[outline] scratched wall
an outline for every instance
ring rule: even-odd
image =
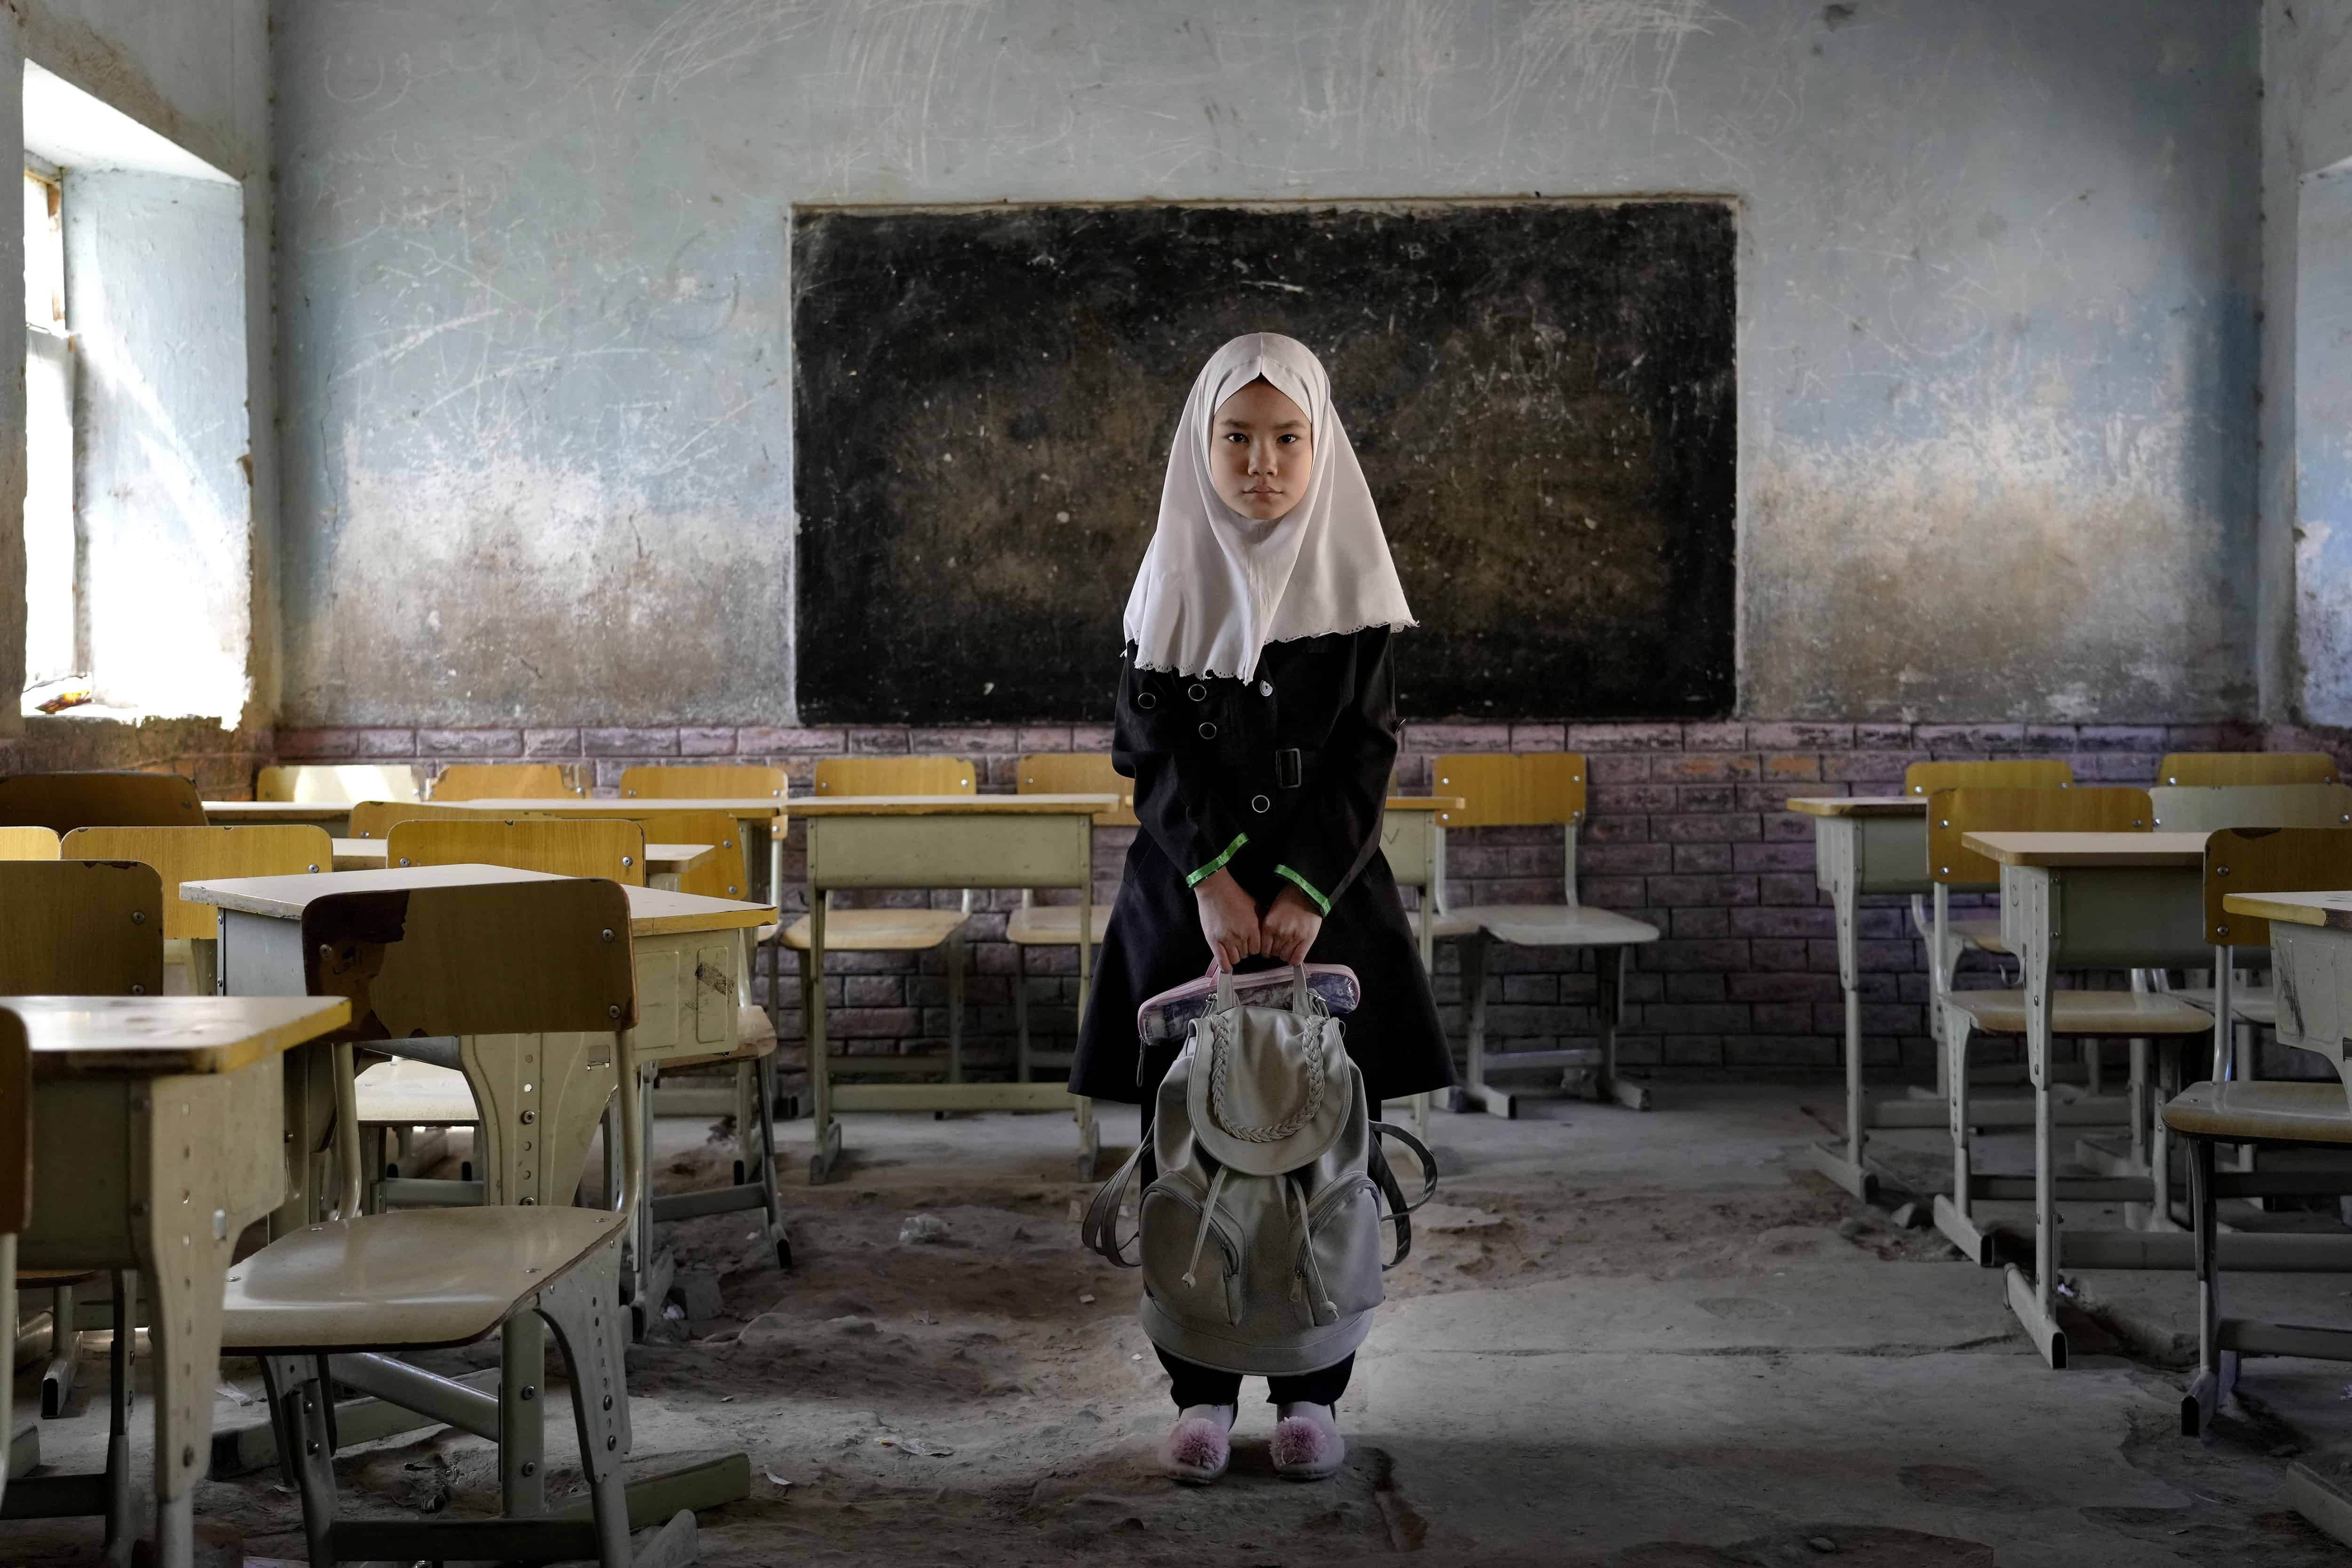
[[[2200,0],[1524,0],[1145,3],[1141,0],[310,0],[278,16],[278,222],[286,416],[286,717],[300,725],[778,722],[793,719],[793,500],[785,232],[794,204],[1717,194],[1739,202],[1740,711],[1751,717],[2116,721],[2235,714],[2253,702],[2253,378],[2258,276],[2256,11]],[[1105,451],[1087,461],[1158,467],[1158,451]]]
[[[2257,647],[2266,717],[2352,728],[2352,439],[2347,433],[2352,411],[2352,5],[2343,0],[2268,0],[2264,16],[2263,175],[2264,245],[2260,584],[2263,629]]]

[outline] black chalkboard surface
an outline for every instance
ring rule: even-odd
[[[1412,716],[1704,717],[1735,702],[1735,218],[1724,200],[1232,206],[1137,205],[796,210],[793,243],[799,708],[804,722],[1098,721],[1108,717],[1126,594],[1150,536],[1179,405],[1200,364],[1232,335],[1270,330],[1300,338],[1324,358],[1421,626],[1399,644],[1400,703]]]

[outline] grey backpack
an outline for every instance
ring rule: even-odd
[[[1436,1191],[1435,1167],[1425,1147],[1401,1129],[1370,1120],[1360,1073],[1344,1049],[1343,1026],[1295,966],[1285,1007],[1240,1002],[1230,972],[1217,974],[1213,1007],[1192,1021],[1189,1039],[1159,1087],[1150,1148],[1157,1172],[1138,1203],[1139,1258],[1130,1260],[1116,1231],[1122,1202],[1147,1150],[1140,1148],[1096,1195],[1083,1226],[1085,1244],[1118,1266],[1142,1268],[1142,1324],[1155,1345],[1202,1366],[1257,1375],[1297,1375],[1331,1365],[1358,1349],[1383,1297],[1381,1274],[1410,1253],[1410,1213]],[[1425,1190],[1409,1205],[1377,1142],[1384,1133],[1410,1147],[1425,1173]],[[1398,1227],[1396,1258],[1383,1264],[1381,1226],[1392,1220]]]

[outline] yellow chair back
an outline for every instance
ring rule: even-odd
[[[1462,797],[1465,805],[1439,812],[1439,821],[1447,828],[1494,826],[1580,825],[1587,808],[1587,760],[1579,752],[1538,753],[1460,753],[1437,756],[1433,763],[1433,795]]]
[[[1916,763],[1906,768],[1904,793],[1911,795],[1932,795],[1941,790],[1968,787],[1996,789],[2037,789],[2067,786],[2074,781],[2071,764],[2062,759],[2016,759],[2000,761]]]
[[[1096,813],[1092,819],[1096,826],[1139,826],[1131,804],[1134,781],[1116,772],[1108,753],[1037,753],[1018,758],[1016,789],[1018,794],[1113,794],[1123,797],[1127,804]]]
[[[818,762],[815,768],[815,795],[822,796],[950,795],[976,794],[977,770],[966,760],[943,756],[826,758]]]
[[[76,860],[138,861],[156,869],[163,890],[163,935],[165,940],[210,939],[217,932],[216,910],[211,906],[185,902],[179,895],[183,882],[331,871],[334,867],[331,841],[321,827],[302,825],[250,825],[215,827],[96,827],[79,829],[63,839],[62,854]]]
[[[623,770],[618,791],[623,798],[668,799],[785,799],[790,785],[783,768],[766,765],[714,763],[640,765]]]
[[[444,769],[433,783],[432,798],[436,801],[522,798],[578,798],[583,792],[571,785],[559,764],[549,763],[453,763]]]
[[[415,767],[405,764],[299,764],[267,766],[257,771],[254,799],[268,802],[342,804],[368,801],[417,801],[421,796]]]
[[[154,868],[142,862],[0,861],[0,995],[162,995],[164,973],[162,881]]]
[[[2339,771],[2334,758],[2321,752],[2186,752],[2166,754],[2159,763],[2158,780],[2165,785],[2275,785],[2337,783]]]
[[[1997,889],[2000,879],[1999,864],[1964,845],[1964,837],[1969,832],[2151,832],[2154,815],[2147,790],[2123,787],[1939,788],[1929,796],[1928,873],[1931,880],[1952,888]]]
[[[539,871],[560,877],[604,879],[629,886],[645,886],[644,832],[636,823],[619,819],[572,820],[551,818],[497,819],[475,815],[472,820],[412,820],[395,824],[387,837],[387,864],[392,867],[484,864]]]
[[[2339,827],[2226,828],[2209,834],[2204,859],[2204,906],[2207,934],[2215,944],[2237,947],[2267,946],[2270,921],[2226,910],[2222,901],[2226,894],[2331,891],[2352,887],[2352,829]]]
[[[62,836],[80,827],[98,826],[203,826],[206,820],[194,784],[183,776],[167,773],[127,772],[82,772],[21,775],[0,780],[0,825],[45,826]]]
[[[680,877],[678,891],[740,901],[749,900],[751,889],[740,822],[726,812],[706,811],[651,811],[635,820],[642,829],[646,843],[705,844],[716,847],[714,857]]]
[[[0,860],[47,860],[60,858],[60,836],[50,828],[37,826],[0,827]]]

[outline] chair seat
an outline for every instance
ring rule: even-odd
[[[479,1109],[461,1071],[415,1059],[397,1059],[372,1066],[355,1077],[359,1119],[362,1124],[392,1126],[455,1126],[477,1124],[480,1120]]]
[[[968,917],[960,911],[917,909],[882,909],[875,910],[838,910],[828,912],[825,946],[829,952],[926,951],[945,942],[965,924]],[[811,921],[803,915],[782,931],[784,945],[805,952],[811,944]]]
[[[1432,941],[1442,941],[1473,935],[1480,929],[1480,921],[1469,913],[1460,910],[1446,910],[1436,913]],[[1409,928],[1418,941],[1425,910],[1414,909],[1405,911]]]
[[[2051,992],[2053,1035],[2118,1037],[2207,1034],[2213,1028],[2210,1015],[2181,1002],[2170,994],[2065,990]],[[2027,1027],[2026,996],[2022,990],[1961,990],[1948,993],[1948,1003],[1969,1016],[1978,1030],[1997,1034],[2024,1034]]]
[[[2162,1115],[2168,1127],[2189,1136],[2352,1144],[2352,1105],[2342,1082],[2242,1080],[2221,1084],[2200,1081],[2166,1104]]]
[[[16,1289],[45,1289],[75,1285],[100,1278],[102,1270],[68,1268],[20,1268],[16,1273]]]
[[[2233,987],[2231,1002],[2233,1015],[2239,1019],[2263,1026],[2276,1027],[2276,994],[2269,988]],[[2210,1014],[2213,1010],[2216,993],[2213,987],[2174,989],[2168,994],[2188,1002]]]
[[[1075,946],[1078,939],[1078,907],[1075,905],[1033,905],[1014,909],[1007,918],[1006,939],[1016,945]],[[1090,921],[1092,941],[1098,942],[1103,939],[1111,912],[1110,905],[1091,905]]]
[[[1621,946],[1650,942],[1660,936],[1657,928],[1630,917],[1582,905],[1504,905],[1475,906],[1450,911],[1455,918],[1470,921],[1500,941],[1516,945],[1537,947],[1563,946]]]
[[[1948,919],[1947,929],[1948,933],[1963,949],[2006,955],[2010,951],[2001,939],[2001,921],[1998,918]]]
[[[232,1268],[226,1283],[223,1350],[234,1352],[430,1348],[473,1342],[512,1316],[519,1304],[583,1259],[618,1233],[624,1218],[616,1211],[561,1206],[490,1206],[407,1210],[309,1226],[280,1238]]]

